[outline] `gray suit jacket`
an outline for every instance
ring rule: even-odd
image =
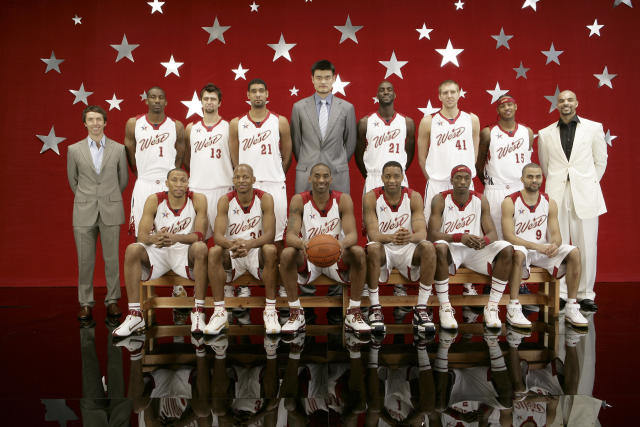
[[[128,180],[128,170],[124,145],[118,143],[106,137],[100,175],[96,172],[86,138],[80,141],[68,147],[67,160],[67,168],[69,184],[75,195],[73,213],[73,226],[90,226],[95,224],[99,214],[103,222],[107,225],[116,225],[124,223],[124,210],[122,196],[122,192],[126,187]]]
[[[291,116],[291,132],[293,144],[293,151],[297,161],[295,192],[299,193],[310,189],[308,178],[311,167],[320,162],[327,164],[331,169],[333,181],[331,188],[348,194],[350,190],[350,184],[348,163],[355,150],[357,135],[355,113],[353,105],[346,101],[334,96],[330,110],[325,138],[322,140],[318,120],[318,115],[313,96],[302,99],[294,104]]]

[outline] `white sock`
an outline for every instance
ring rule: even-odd
[[[379,298],[379,287],[375,288],[376,289],[369,288],[369,297],[370,305],[380,305]]]
[[[420,283],[419,286],[419,291],[418,296],[417,305],[426,305],[428,301],[428,299],[432,292],[432,285],[427,285]]]
[[[294,308],[299,308],[301,307],[299,298],[294,301],[289,301],[288,303],[289,307]]]
[[[498,305],[506,286],[507,281],[505,281],[492,277],[491,289],[489,299],[489,303],[494,303],[492,304]]]
[[[219,312],[225,310],[225,308],[224,301],[215,301],[214,304],[214,312]]]
[[[434,281],[438,300],[441,306],[446,303],[449,303],[449,297],[448,293],[449,289],[449,278],[441,281]]]
[[[128,308],[129,310],[133,310],[140,311],[141,309],[140,303],[128,303]]]
[[[360,306],[360,301],[355,301],[351,299],[349,301],[349,305],[348,309],[357,308],[361,307]]]
[[[448,372],[448,352],[450,347],[450,343],[443,343],[442,340],[439,344],[436,356],[434,370],[440,372]]]
[[[567,298],[567,304],[572,304],[577,302],[576,298]]]
[[[519,300],[517,299],[511,299],[510,302],[512,304],[519,304]]]
[[[204,308],[205,304],[205,300],[195,299],[195,308]]]
[[[418,366],[420,371],[431,369],[431,367],[426,346],[422,348],[418,348],[417,352],[418,360]]]

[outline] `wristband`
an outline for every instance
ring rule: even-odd
[[[483,241],[484,239],[485,243],[487,246],[490,245],[490,239],[485,235],[484,237],[483,235]]]
[[[463,234],[461,233],[456,233],[452,235],[452,241],[455,242],[461,242],[461,241]]]
[[[203,241],[204,239],[204,237],[202,233],[197,231],[193,232],[197,235],[197,241]]]

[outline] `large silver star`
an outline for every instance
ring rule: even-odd
[[[76,13],[75,16],[71,19],[74,21],[74,25],[78,25],[82,24],[81,19],[82,21],[82,17],[79,17]]]
[[[181,101],[181,103],[187,107],[188,111],[185,118],[189,118],[191,115],[196,114],[203,118],[202,103],[197,94],[195,90],[193,93],[192,99],[187,101]]]
[[[460,97],[464,98],[467,92],[468,91],[465,91],[461,86],[459,93],[460,93]]]
[[[43,143],[40,153],[50,149],[53,150],[56,154],[60,155],[58,147],[58,144],[65,140],[65,137],[57,137],[55,134],[54,126],[52,126],[50,131],[48,135],[36,135]]]
[[[497,49],[502,46],[507,47],[505,48],[510,49],[508,42],[512,37],[513,39],[513,35],[505,35],[503,27],[501,27],[500,32],[500,34],[496,35],[491,35],[491,37],[497,41],[496,48]]]
[[[594,35],[600,36],[600,29],[604,27],[604,25],[599,25],[597,19],[595,19],[593,24],[591,25],[587,25],[586,28],[588,28],[590,31],[589,37],[593,36]]]
[[[122,41],[119,45],[115,44],[109,45],[113,48],[118,52],[117,57],[115,61],[117,64],[121,59],[126,58],[133,62],[135,61],[132,55],[132,51],[138,47],[139,47],[139,44],[129,44],[126,35],[124,33]]]
[[[554,62],[560,65],[559,59],[559,55],[560,55],[565,51],[560,51],[555,49],[553,42],[552,42],[549,50],[547,51],[541,51],[546,57],[546,61],[545,65],[549,64],[550,62]]]
[[[510,91],[509,90],[505,90],[500,88],[499,83],[497,81],[495,89],[491,90],[486,90],[486,92],[490,94],[492,96],[491,103],[492,104],[496,102],[501,96],[506,94]]]
[[[240,79],[241,78],[245,80],[246,80],[246,76],[245,75],[248,70],[249,72],[249,69],[243,69],[241,62],[238,67],[235,69],[230,70],[235,73],[235,77],[234,80]]]
[[[394,74],[403,79],[401,68],[406,65],[409,61],[398,61],[395,54],[395,51],[392,51],[392,55],[388,61],[379,61],[379,63],[386,67],[385,79],[391,75]]]
[[[332,94],[340,93],[346,96],[345,89],[346,86],[350,84],[350,82],[346,81],[342,81],[339,74],[338,74],[332,88]]]
[[[273,61],[274,63],[278,58],[283,57],[291,62],[291,58],[289,50],[296,46],[296,43],[286,43],[282,32],[278,43],[266,44],[275,51]]]
[[[257,13],[260,6],[260,5],[255,3],[255,0],[250,6],[250,12],[255,12]]]
[[[213,40],[218,40],[225,44],[226,44],[223,34],[232,26],[221,26],[219,23],[217,16],[216,15],[213,25],[210,27],[203,27],[201,28],[210,34],[207,44],[210,44]]]
[[[53,49],[49,58],[41,58],[41,62],[42,61],[46,64],[46,68],[45,73],[49,72],[50,70],[54,70],[61,74],[61,72],[59,66],[64,60],[65,59],[56,59]]]
[[[123,99],[117,99],[115,92],[114,93],[112,99],[108,100],[104,100],[109,104],[109,111],[110,111],[115,108],[116,109],[120,110],[120,103],[123,102]]]
[[[464,6],[464,2],[460,1],[462,0],[457,0],[459,1],[454,4],[456,6],[456,10],[462,10]]]
[[[298,96],[299,89],[295,87],[295,85],[290,89],[289,89],[291,96]]]
[[[349,14],[346,19],[346,23],[342,26],[334,26],[337,30],[341,32],[340,44],[344,42],[345,40],[350,39],[356,43],[359,43],[356,36],[356,32],[363,28],[363,26],[356,26],[352,25]]]
[[[418,31],[419,35],[419,40],[423,39],[421,38],[426,38],[430,40],[430,32],[434,31],[433,30],[426,27],[426,23],[423,23],[423,27],[415,30]]]
[[[614,135],[611,135],[611,131],[610,130],[607,130],[606,134],[605,132],[605,139],[606,143],[610,146],[612,146],[612,141],[618,137]]]
[[[431,115],[436,113],[441,109],[439,108],[434,108],[430,100],[428,100],[427,106],[423,108],[418,108],[419,111],[423,113],[424,116]]]
[[[633,7],[632,4],[632,0],[614,0],[614,7],[616,7],[621,4],[624,4],[628,6],[629,7]]]
[[[88,105],[88,96],[89,96],[94,93],[92,92],[88,92],[87,90],[86,92],[82,81],[80,88],[77,90],[69,90],[75,97],[73,104],[74,105],[79,102],[83,102],[86,105]]]
[[[522,9],[529,7],[533,9],[535,11],[537,11],[537,2],[541,0],[525,0],[523,4]]]
[[[162,15],[163,11],[162,8],[165,2],[161,2],[158,0],[153,0],[153,2],[147,2],[148,5],[151,6],[151,14],[155,13],[156,11],[161,13]]]
[[[166,68],[165,77],[166,77],[171,74],[174,74],[179,77],[179,73],[178,68],[182,66],[185,63],[181,62],[176,62],[173,55],[171,55],[170,60],[167,62],[161,62],[161,65],[165,67]]]
[[[143,101],[147,100],[147,95],[146,91],[144,91],[139,95],[141,99],[141,101]]]
[[[457,55],[461,53],[465,49],[457,49],[453,48],[452,44],[449,38],[446,48],[442,49],[434,49],[442,56],[441,67],[450,62],[459,68],[459,64],[457,59]]]
[[[553,112],[557,107],[557,103],[558,97],[560,93],[559,87],[557,84],[555,91],[553,95],[545,95],[544,98],[548,101],[549,101],[551,105],[550,106],[549,113]]]
[[[521,60],[519,67],[512,69],[517,72],[516,79],[522,77],[526,79],[527,79],[527,75],[525,74],[531,69],[529,68],[524,67],[523,63]]]
[[[604,85],[609,86],[607,87],[613,88],[611,80],[617,76],[617,74],[609,74],[607,66],[605,66],[603,71],[602,74],[592,74],[599,80],[598,85],[598,87],[602,87]]]

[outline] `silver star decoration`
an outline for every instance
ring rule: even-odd
[[[460,88],[460,97],[464,98],[467,92],[462,88]]]
[[[155,13],[156,11],[161,13],[162,14],[163,13],[162,8],[165,2],[161,2],[157,0],[152,1],[154,2],[147,2],[148,5],[151,6],[151,14]]]
[[[456,8],[456,10],[462,10],[464,6],[464,2],[463,2],[460,0],[454,4]]]
[[[620,5],[620,4],[624,4],[628,6],[629,7],[633,7],[632,4],[632,0],[614,0],[614,7],[616,7]]]
[[[378,104],[379,102],[378,98],[375,96],[373,98],[372,96],[373,102],[374,104]]]
[[[434,108],[430,100],[428,100],[427,106],[423,108],[418,108],[419,111],[423,113],[424,116],[431,115],[436,113],[441,109],[439,108]]]
[[[260,5],[255,3],[255,0],[250,6],[250,12],[258,12],[258,7],[259,9]]]
[[[593,74],[593,76],[597,78],[599,80],[598,85],[598,87],[602,87],[604,85],[609,86],[607,87],[613,88],[611,80],[617,76],[617,74],[609,74],[607,66],[605,66],[603,71],[602,74]]]
[[[144,92],[139,95],[141,99],[141,101],[143,101],[147,100],[147,95],[146,91],[142,91]]]
[[[465,49],[457,49],[453,48],[452,44],[450,38],[445,49],[435,49],[437,53],[443,56],[441,63],[441,67],[450,62],[459,68],[459,64],[457,59],[457,55],[461,53]]]
[[[195,90],[193,93],[192,99],[188,101],[181,101],[181,103],[187,107],[188,111],[185,118],[188,118],[194,114],[196,114],[203,118],[202,105],[201,101],[198,96]]]
[[[363,28],[363,26],[356,26],[352,25],[349,14],[343,26],[334,26],[334,28],[341,32],[340,44],[344,42],[345,40],[350,39],[356,43],[359,43],[356,36],[356,32]]]
[[[35,135],[43,142],[43,146],[40,152],[40,154],[50,149],[53,150],[56,154],[60,155],[58,147],[58,144],[65,140],[65,137],[57,137],[55,134],[54,126],[52,126],[50,131],[48,135]]]
[[[525,74],[531,69],[529,68],[524,67],[523,63],[521,60],[519,67],[512,69],[517,72],[516,79],[522,77],[526,79],[527,79],[527,75]]]
[[[132,51],[138,47],[139,47],[139,44],[129,44],[127,38],[125,33],[124,35],[121,44],[117,45],[118,44],[109,45],[115,49],[118,53],[117,57],[115,61],[117,64],[121,59],[126,58],[133,62],[134,62],[134,57],[133,59]]]
[[[551,105],[550,106],[549,113],[553,112],[557,107],[557,103],[558,97],[560,93],[559,87],[557,84],[554,94],[549,96],[545,95],[544,98],[548,101],[549,101]]]
[[[181,62],[176,62],[173,55],[171,55],[170,60],[167,62],[161,62],[161,65],[165,67],[166,68],[165,77],[166,77],[171,74],[174,74],[179,77],[179,73],[178,68],[182,66],[185,63]]]
[[[76,13],[75,16],[71,19],[74,21],[74,25],[78,25],[82,24],[81,19],[82,21],[82,17],[79,17]]]
[[[394,74],[403,79],[401,68],[406,65],[409,61],[398,61],[395,54],[395,51],[392,51],[392,55],[388,61],[377,61],[386,68],[385,79],[391,75]]]
[[[342,81],[339,74],[338,74],[332,88],[332,94],[340,93],[346,96],[345,89],[346,86],[350,84],[350,82],[346,81]]]
[[[421,38],[426,38],[430,40],[430,32],[434,31],[433,30],[426,27],[426,23],[423,23],[423,27],[415,30],[418,31],[419,35],[419,40],[423,39]]]
[[[226,44],[223,34],[232,26],[221,26],[219,23],[217,16],[216,15],[213,25],[210,27],[200,27],[204,30],[209,33],[209,38],[206,44],[210,44],[213,40],[218,40]]]
[[[94,93],[85,91],[85,89],[83,83],[81,83],[80,89],[76,90],[69,90],[75,97],[73,104],[74,105],[79,102],[83,102],[86,105],[88,105],[88,96],[89,96]]]
[[[293,88],[289,89],[291,96],[298,96],[299,89],[296,88],[294,84]]]
[[[554,62],[560,65],[559,59],[559,55],[560,55],[565,51],[559,51],[555,49],[553,42],[552,41],[550,49],[547,51],[541,51],[546,57],[546,61],[545,65],[549,64],[550,62]]]
[[[41,58],[41,62],[42,61],[46,64],[46,68],[45,73],[49,72],[50,70],[54,70],[58,72],[59,73],[61,73],[59,66],[64,60],[64,59],[56,59],[53,49],[49,58]]]
[[[599,25],[597,19],[595,19],[593,24],[591,25],[587,25],[586,28],[588,28],[590,31],[589,37],[593,36],[594,35],[600,36],[600,29],[604,27],[604,25]]]
[[[497,41],[496,48],[497,49],[498,49],[502,46],[507,47],[505,48],[510,49],[508,42],[512,37],[513,39],[513,35],[505,35],[503,27],[501,27],[500,32],[500,34],[496,35],[491,35],[491,37]]]
[[[533,9],[535,11],[537,11],[537,2],[540,0],[525,0],[523,4],[522,9],[529,7]]]
[[[291,58],[289,50],[296,46],[296,43],[286,43],[283,36],[282,32],[278,43],[270,44],[266,44],[275,51],[273,61],[274,63],[278,58],[283,57],[291,62]]]
[[[123,99],[117,99],[115,92],[114,93],[111,100],[105,100],[109,105],[109,111],[110,111],[115,108],[116,109],[120,110],[120,103],[124,102],[123,101]]]
[[[486,90],[486,92],[490,94],[492,96],[491,103],[492,104],[496,102],[499,98],[501,96],[507,94],[509,90],[505,90],[500,88],[499,83],[497,81],[495,89],[491,90]]]
[[[249,69],[243,69],[241,62],[238,67],[235,69],[230,70],[235,73],[235,77],[234,80],[240,79],[241,78],[245,80],[246,80],[246,76],[245,75],[248,70],[249,72]]]
[[[611,135],[611,131],[610,130],[607,130],[606,134],[605,132],[605,139],[606,143],[610,146],[612,146],[612,141],[618,137],[614,135]]]

